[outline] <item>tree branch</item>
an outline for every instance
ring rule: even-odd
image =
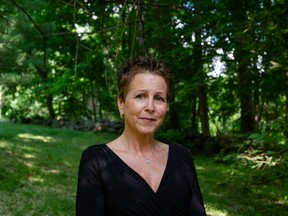
[[[138,3],[136,4],[142,6],[159,7],[172,8],[176,9],[174,8],[183,9],[187,9],[183,6],[174,4],[172,5],[164,4],[160,4],[148,3],[142,2],[139,0],[132,0],[128,1],[125,1],[126,4],[135,4],[136,1]],[[104,0],[101,2],[106,3],[112,3],[123,4],[124,2],[124,0]]]
[[[32,18],[28,12],[20,5],[14,0],[9,0],[24,13],[32,23],[37,30],[38,30],[41,35],[43,39],[46,39],[46,37],[42,30],[41,29],[37,24]]]
[[[14,5],[20,9],[20,11],[22,11],[28,18],[34,26],[38,31],[43,39],[43,50],[44,54],[43,55],[43,63],[44,73],[48,72],[46,70],[46,41],[47,40],[45,35],[44,33],[34,20],[32,18],[30,14],[20,5],[14,0],[10,0]],[[43,75],[42,77],[44,77]]]
[[[74,5],[73,17],[75,32],[76,46],[75,57],[75,61],[74,65],[75,77],[77,74],[77,67],[78,61],[79,45],[79,38],[77,33],[76,24],[77,20],[76,13],[77,0],[74,0],[74,4],[73,7]]]

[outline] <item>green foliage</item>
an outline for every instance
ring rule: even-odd
[[[287,138],[284,132],[285,132],[284,128],[287,128],[287,123],[282,120],[275,120],[270,122],[269,122],[262,127],[261,131],[258,132],[260,133],[253,133],[249,135],[248,139],[245,143],[246,146],[252,145],[254,147],[258,149],[271,149],[275,150],[275,149],[283,147],[283,145],[287,144]]]
[[[165,143],[168,143],[173,144],[178,143],[183,144],[183,134],[178,130],[168,129],[170,130],[164,131],[160,131],[156,133],[155,138]]]
[[[250,135],[244,140],[243,145],[239,148],[238,152],[231,152],[227,154],[221,154],[217,155],[216,160],[222,163],[229,164],[240,167],[244,169],[249,169],[254,170],[250,177],[253,181],[253,183],[265,183],[274,181],[275,179],[279,179],[288,178],[286,170],[288,163],[288,157],[287,138],[285,134],[283,128],[287,127],[287,123],[282,120],[275,120],[275,121],[267,123],[268,124],[262,127],[261,133],[254,133]]]
[[[3,117],[7,117],[6,118],[20,121],[24,121],[28,119],[38,118],[39,117],[43,118],[48,117],[48,113],[42,102],[36,99],[36,95],[34,94],[33,89],[28,88],[28,89],[18,85],[15,90],[15,93],[12,95],[6,95],[5,100],[7,101],[3,107],[4,113]]]
[[[262,125],[274,124],[274,120],[287,118],[287,35],[287,8],[284,1],[272,1],[262,2],[252,1],[248,3],[227,1],[159,1],[155,4],[147,1],[134,2],[88,1],[69,3],[62,1],[34,0],[9,1],[1,0],[0,32],[0,83],[10,89],[5,92],[5,103],[1,108],[2,115],[12,119],[33,118],[38,115],[42,118],[87,118],[91,119],[110,118],[117,118],[116,95],[117,95],[116,72],[121,61],[135,55],[152,55],[159,58],[172,68],[174,93],[167,118],[175,121],[166,127],[178,127],[177,130],[188,129],[200,133],[203,128],[211,127],[212,135],[243,133],[253,133],[249,142],[259,145],[272,145],[285,141],[280,131],[285,129],[281,128],[277,131],[266,132],[257,130]],[[200,94],[200,88],[208,91]],[[205,104],[209,109],[202,109]],[[222,66],[221,71],[215,69]],[[18,98],[19,92],[22,99]]]

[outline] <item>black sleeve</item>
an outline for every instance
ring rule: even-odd
[[[189,216],[206,216],[206,212],[205,209],[201,192],[197,176],[197,174],[192,156],[191,152],[187,148],[187,150],[189,153],[189,162],[191,166],[192,180],[192,196],[190,201],[189,212]]]
[[[76,200],[76,215],[79,216],[104,216],[104,206],[103,193],[101,185],[101,178],[99,168],[97,161],[97,152],[90,147],[82,153],[82,155],[79,167],[78,180]]]

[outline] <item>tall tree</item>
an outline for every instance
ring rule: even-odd
[[[195,2],[194,0],[195,10],[195,14],[197,14],[194,18],[194,24],[196,27],[194,32],[195,38],[195,42],[193,46],[193,69],[195,73],[199,78],[198,92],[199,104],[199,116],[201,123],[202,133],[207,136],[210,136],[209,120],[208,115],[208,103],[207,99],[206,80],[206,76],[204,72],[203,61],[203,46],[202,48],[203,41],[202,37],[203,33],[202,26],[204,26],[203,20],[202,23],[200,19],[203,12],[201,6],[201,1],[196,0]]]
[[[239,94],[241,115],[240,120],[240,131],[243,133],[250,133],[255,131],[255,117],[253,97],[253,92],[251,68],[250,55],[251,50],[249,48],[249,44],[246,43],[249,41],[249,28],[247,25],[247,19],[246,14],[249,9],[246,1],[244,0],[234,2],[227,0],[225,2],[228,10],[231,14],[231,22],[233,26],[233,30],[232,34],[231,41],[235,50],[234,53],[234,57],[237,64],[237,69],[239,80],[239,88],[238,90]]]
[[[43,29],[39,26],[37,22],[28,11],[27,9],[14,0],[10,0],[11,3],[17,8],[25,15],[27,21],[30,22],[35,31],[33,30],[32,29],[30,33],[36,38],[34,38],[38,43],[33,46],[27,47],[26,45],[23,51],[27,53],[26,54],[31,56],[31,58],[35,59],[34,63],[34,67],[35,67],[38,74],[41,79],[43,84],[46,85],[47,82],[48,84],[48,72],[47,63],[48,59],[47,54],[47,41],[48,39]],[[55,114],[53,106],[53,96],[48,92],[46,92],[45,94],[47,108],[49,113],[50,120],[56,119],[55,118]],[[31,27],[28,25],[26,25],[27,28]],[[18,16],[23,17],[21,14]],[[22,25],[23,23],[22,21],[20,25]],[[29,35],[30,38],[32,36],[30,35]],[[31,46],[31,40],[29,43],[30,43]],[[28,35],[24,36],[28,37]]]

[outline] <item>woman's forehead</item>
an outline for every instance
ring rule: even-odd
[[[158,75],[146,73],[140,73],[142,74],[137,74],[131,81],[130,85],[130,89],[143,89],[143,90],[152,88],[153,90],[164,91],[166,94],[167,89],[167,85],[163,77],[162,77]]]

